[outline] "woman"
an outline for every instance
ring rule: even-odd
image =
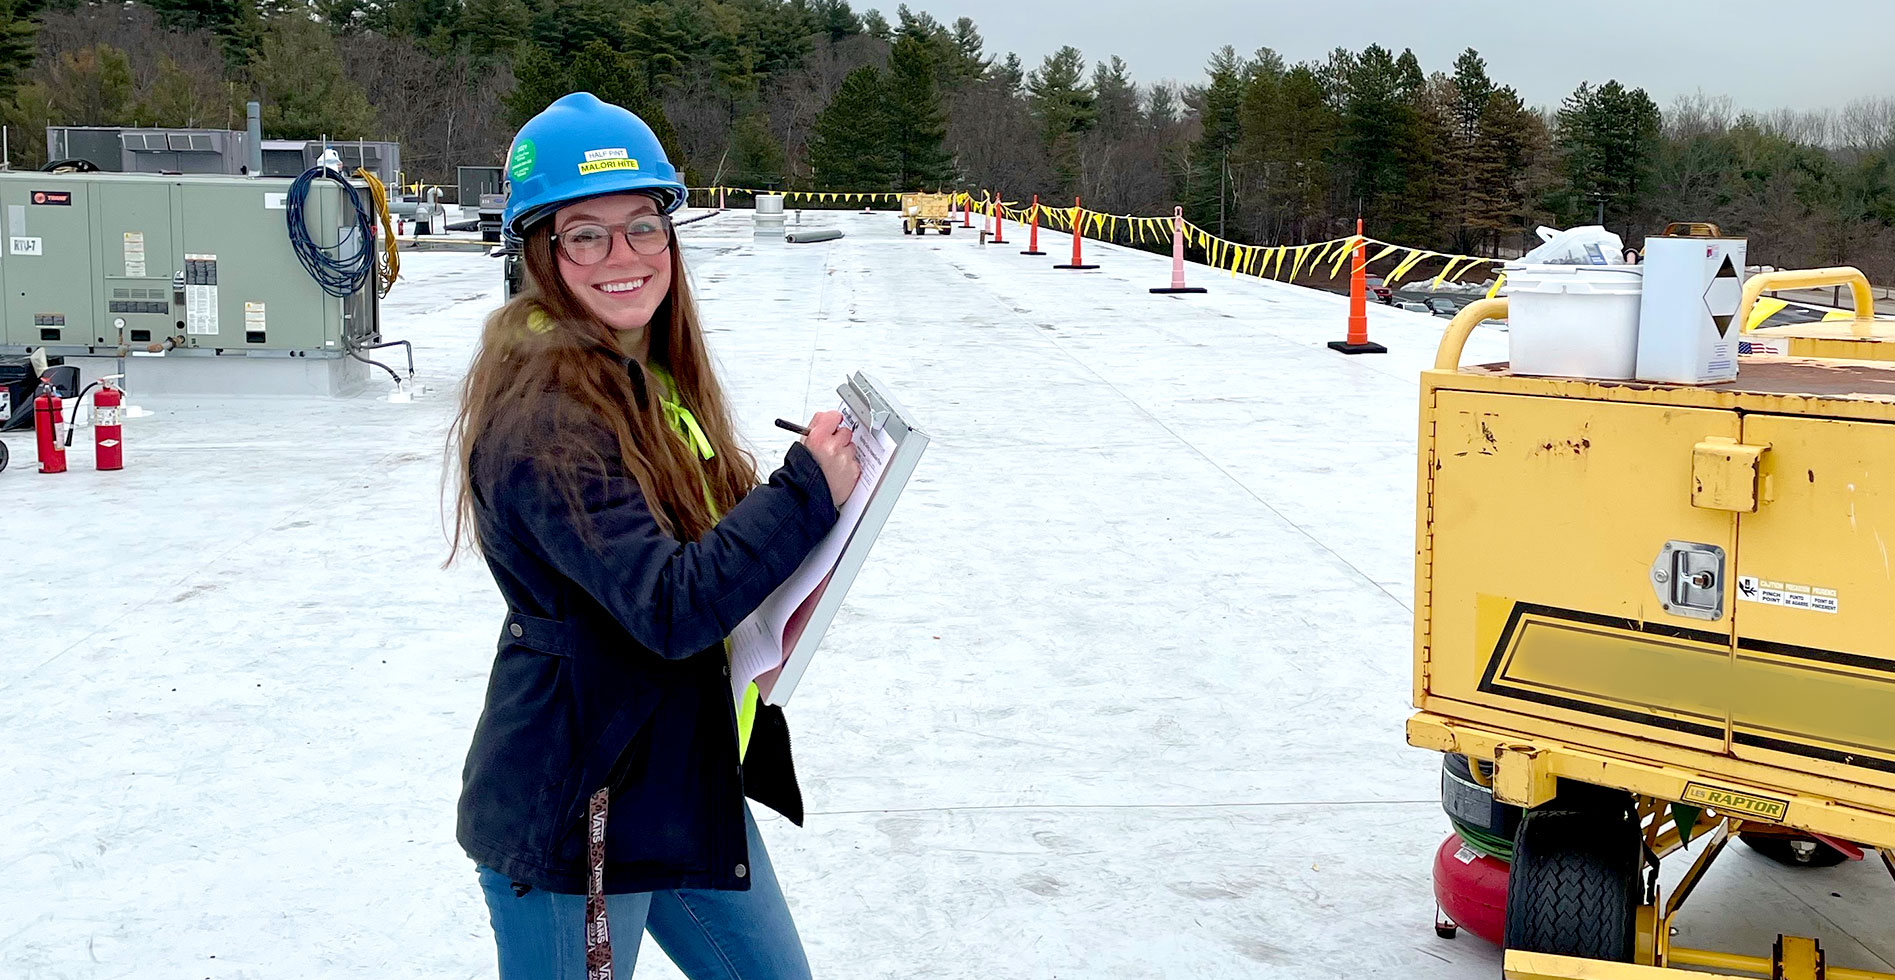
[[[475,861],[495,932],[502,980],[630,976],[643,930],[692,978],[808,978],[808,966],[745,795],[801,824],[802,809],[781,709],[755,704],[755,688],[734,699],[724,638],[796,569],[833,522],[859,471],[839,413],[819,413],[764,486],[741,447],[710,361],[669,217],[686,193],[648,126],[625,110],[579,92],[561,99],[523,126],[508,157],[513,189],[503,221],[523,245],[527,288],[489,318],[465,386],[453,436],[462,467],[453,542],[478,545],[509,607],[482,714],[464,770],[457,839]]]

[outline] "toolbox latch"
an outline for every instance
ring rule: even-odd
[[[1725,560],[1725,550],[1715,545],[1673,540],[1666,543],[1651,568],[1651,583],[1665,611],[1677,616],[1710,620],[1721,619],[1723,609]]]
[[[1758,503],[1757,491],[1761,456],[1770,447],[1744,444],[1725,437],[1710,437],[1694,446],[1692,474],[1693,478],[1692,505],[1699,508],[1746,513],[1757,511]]]

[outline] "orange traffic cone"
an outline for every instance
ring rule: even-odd
[[[1039,214],[1040,210],[1037,195],[1033,195],[1030,219],[1031,223],[1030,229],[1029,249],[1021,251],[1022,255],[1039,256],[1047,254],[1039,250],[1038,242]]]
[[[1087,270],[1100,268],[1095,264],[1084,264],[1082,257],[1082,245],[1085,213],[1081,205],[1080,198],[1075,196],[1075,215],[1072,227],[1072,260],[1070,264],[1060,264],[1055,266],[1056,269]]]
[[[1358,217],[1356,237],[1357,242],[1352,259],[1350,303],[1346,341],[1329,341],[1328,348],[1347,354],[1386,353],[1387,348],[1368,340],[1366,309],[1366,248],[1362,239],[1363,231],[1363,221]]]

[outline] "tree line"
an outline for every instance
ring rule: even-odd
[[[1138,83],[1118,56],[1092,61],[1068,45],[1027,66],[1017,54],[991,54],[972,19],[944,23],[901,4],[892,17],[838,0],[154,0],[101,4],[69,0],[0,0],[0,118],[8,125],[13,166],[41,165],[47,124],[242,127],[244,101],[261,99],[267,136],[397,139],[410,178],[448,184],[457,165],[499,163],[515,127],[557,97],[581,88],[633,109],[653,124],[693,184],[824,190],[987,188],[1118,213],[1163,214],[1179,203],[1195,223],[1251,245],[1293,244],[1347,235],[1360,215],[1371,236],[1441,251],[1507,256],[1533,244],[1533,227],[1602,221],[1634,243],[1672,220],[1710,220],[1751,239],[1752,260],[1782,266],[1857,264],[1882,281],[1895,280],[1895,97],[1863,98],[1832,112],[1742,113],[1726,99],[1698,95],[1661,108],[1641,89],[1614,80],[1581,84],[1555,108],[1530,107],[1471,50],[1430,73],[1414,54],[1374,45],[1292,65],[1271,49],[1214,51],[1197,84]]]

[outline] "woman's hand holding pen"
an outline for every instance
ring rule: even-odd
[[[843,425],[840,411],[817,412],[808,424],[804,442],[818,462],[827,480],[835,505],[839,507],[848,498],[859,478],[860,470],[853,447],[851,430]]]

